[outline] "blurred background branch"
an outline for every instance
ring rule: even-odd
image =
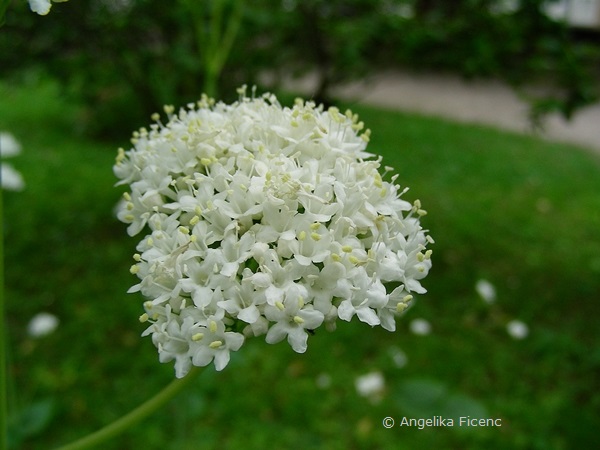
[[[202,60],[204,80],[203,87],[203,92],[215,98],[218,94],[218,80],[230,53],[241,24],[243,0],[234,0],[230,2],[223,0],[212,0],[208,2],[200,2],[192,0],[183,0],[181,2],[191,15],[197,43],[197,51]]]
[[[230,92],[243,83],[258,83],[265,71],[273,75],[274,89],[281,78],[311,73],[319,75],[314,100],[331,102],[331,88],[337,84],[359,79],[386,69],[459,73],[467,78],[485,77],[503,80],[516,88],[530,101],[532,118],[538,119],[547,113],[559,111],[566,117],[598,98],[600,66],[599,30],[591,28],[572,28],[550,8],[559,1],[532,0],[525,2],[510,2],[495,0],[462,0],[449,3],[435,0],[256,0],[250,5],[239,0],[163,2],[159,0],[98,0],[65,3],[49,22],[30,13],[26,2],[14,2],[0,37],[0,64],[4,76],[23,77],[38,72],[49,73],[62,81],[64,91],[86,105],[79,124],[85,132],[97,135],[119,135],[142,124],[149,115],[166,103],[181,104],[197,98],[202,88],[210,93]]]

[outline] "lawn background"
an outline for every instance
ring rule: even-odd
[[[208,368],[190,389],[173,400],[158,413],[103,448],[222,449],[284,448],[289,449],[485,448],[559,449],[600,447],[600,352],[597,314],[600,291],[600,157],[588,150],[481,127],[355,105],[350,105],[373,131],[369,150],[382,155],[384,165],[394,166],[400,185],[410,187],[406,200],[419,198],[429,213],[422,221],[435,240],[432,271],[424,284],[429,290],[399,322],[395,334],[357,322],[339,324],[337,332],[320,331],[310,339],[308,353],[298,356],[284,343],[272,346],[259,339],[248,341],[223,373]],[[69,442],[119,417],[165,386],[174,377],[172,364],[159,365],[151,340],[140,338],[141,297],[125,292],[136,280],[129,272],[136,242],[114,216],[113,209],[120,196],[111,169],[118,146],[127,146],[129,135],[117,142],[85,139],[78,131],[78,108],[62,99],[55,82],[34,75],[20,83],[0,83],[0,130],[12,132],[22,144],[23,153],[9,162],[22,173],[28,186],[22,193],[4,192],[5,267],[9,369],[9,400],[14,448],[45,449]],[[383,417],[426,417],[477,414],[502,419],[502,428],[382,428]],[[387,384],[379,403],[360,397],[353,386],[357,377],[373,371],[382,372]],[[62,321],[56,333],[37,341],[27,336],[26,325],[41,310],[53,313]],[[481,277],[492,282],[498,291],[497,301],[489,306],[479,298],[473,286]],[[528,323],[530,335],[520,342],[511,338],[504,327],[512,318]],[[410,334],[408,323],[416,317],[430,321],[433,333],[425,337]],[[408,363],[399,368],[392,357],[402,351]]]

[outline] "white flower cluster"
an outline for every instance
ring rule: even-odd
[[[399,198],[403,192],[394,184],[383,180],[379,172],[380,160],[365,160],[373,155],[365,152],[370,133],[356,115],[298,100],[292,108],[282,107],[272,94],[248,98],[244,87],[239,89],[240,99],[231,106],[205,97],[175,114],[173,106],[165,107],[169,122],[162,124],[158,114],[153,115],[154,125],[134,133],[131,151],[119,150],[114,171],[121,184],[130,184],[118,211],[119,220],[129,224],[128,233],[132,236],[149,227],[149,233],[139,242],[131,270],[141,281],[128,292],[140,291],[147,299],[141,321],[151,324],[142,335],[151,335],[161,362],[175,360],[176,377],[183,377],[193,365],[204,366],[213,361],[218,371],[228,365],[230,352],[240,349],[245,337],[263,335],[270,344],[286,339],[297,353],[306,351],[308,335],[325,323],[332,329],[337,318],[348,321],[356,315],[360,321],[395,331],[395,315],[404,311],[415,293],[425,292],[419,281],[428,274],[431,250],[424,250],[431,240],[420,227],[419,217],[425,214],[417,200],[413,205]]]

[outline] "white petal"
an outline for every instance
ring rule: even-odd
[[[361,321],[366,323],[372,326],[378,325],[380,324],[380,320],[376,313],[370,308],[367,307],[357,308],[356,313],[358,317]]]
[[[284,291],[281,289],[273,285],[270,285],[265,291],[265,296],[268,304],[271,305],[275,305],[277,301],[282,301],[283,299]]]
[[[258,272],[253,275],[249,278],[253,285],[257,287],[264,288],[268,288],[272,283],[272,278],[269,274]]]
[[[214,354],[212,350],[205,346],[200,346],[195,352],[192,358],[192,361],[195,366],[200,366],[200,367],[208,365],[213,359]]]
[[[244,341],[244,337],[242,334],[234,332],[226,332],[225,334],[225,338],[228,349],[232,351],[237,351],[243,345]]]
[[[276,323],[270,328],[266,335],[265,340],[267,343],[272,344],[279,342],[284,339],[288,335],[288,331],[285,326],[281,323]]]
[[[386,289],[382,284],[378,282],[373,284],[367,291],[367,295],[368,301],[369,306],[373,308],[380,308],[386,305],[388,301],[388,297],[386,294]]]
[[[339,305],[338,310],[338,317],[343,320],[348,321],[350,321],[356,312],[355,308],[352,304],[351,300],[345,300]]]
[[[250,305],[250,306],[241,310],[238,314],[238,318],[243,321],[250,324],[255,323],[259,316],[260,316],[260,312],[258,308],[254,305]]]
[[[139,292],[141,289],[141,283],[137,283],[139,284],[134,285],[127,290],[127,293],[132,293]]]
[[[217,302],[217,306],[224,309],[226,311],[230,314],[235,316],[239,313],[240,307],[238,301],[233,299],[222,301]]]
[[[299,254],[295,254],[294,257],[299,264],[303,266],[307,266],[311,265],[312,261],[311,258]]]
[[[288,342],[292,347],[293,350],[298,353],[304,353],[307,349],[307,343],[308,335],[302,327],[295,327],[290,330],[288,337]]]
[[[228,350],[220,350],[215,354],[214,359],[215,368],[218,372],[222,370],[226,367],[230,360],[230,355]]]
[[[322,323],[324,319],[324,315],[322,312],[314,310],[306,310],[306,309],[299,312],[298,314],[305,322],[301,325],[306,329],[315,329],[319,327]]]
[[[394,332],[396,328],[395,318],[392,312],[388,308],[384,308],[379,311],[379,317],[382,328],[386,329],[387,331]]]
[[[185,376],[189,371],[191,369],[192,365],[190,358],[186,355],[181,355],[176,358],[175,367],[176,377],[181,378]]]
[[[418,281],[414,279],[407,279],[405,283],[405,287],[408,292],[413,292],[417,293],[422,294],[427,292],[425,288],[423,288],[419,281]]]
[[[228,277],[234,275],[237,271],[239,267],[239,263],[235,262],[224,263],[221,271],[221,275]]]

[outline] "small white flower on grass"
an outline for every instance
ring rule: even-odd
[[[409,325],[410,330],[413,334],[425,336],[431,333],[431,327],[430,323],[426,320],[421,318],[417,318],[412,320]]]
[[[0,132],[0,153],[2,157],[9,157],[14,156],[19,154],[21,150],[21,146],[20,144],[11,133],[5,132]]]
[[[517,340],[521,340],[527,337],[529,333],[529,329],[527,325],[523,322],[518,320],[512,320],[506,325],[507,332],[512,338]]]
[[[397,368],[401,368],[405,367],[408,362],[408,358],[405,352],[400,349],[401,348],[395,347],[391,347],[389,350],[389,354],[393,360],[394,364]]]
[[[49,12],[51,8],[51,4],[50,0],[29,0],[30,9],[34,12],[40,15],[47,15]]]
[[[29,0],[29,4],[31,11],[32,11],[40,15],[47,15],[52,7],[50,0]],[[68,1],[66,0],[51,0],[56,3]]]
[[[372,401],[379,401],[385,388],[385,380],[381,372],[372,372],[367,374],[360,376],[355,379],[355,387],[358,394],[363,397],[367,398]]]
[[[2,189],[16,191],[21,191],[25,186],[24,180],[19,172],[14,169],[11,165],[2,162],[0,168],[1,166],[1,171],[0,176]]]
[[[241,87],[239,101],[229,105],[204,97],[176,113],[173,106],[165,106],[166,121],[153,114],[154,124],[133,133],[131,150],[119,149],[114,170],[120,185],[130,186],[118,208],[117,218],[128,225],[127,232],[132,236],[144,231],[130,270],[141,281],[128,291],[142,293],[148,300],[140,320],[149,324],[143,335],[151,335],[161,362],[175,361],[177,378],[185,375],[192,365],[203,366],[213,361],[219,371],[229,362],[229,353],[240,349],[245,337],[264,335],[268,344],[286,340],[295,352],[306,352],[309,338],[319,328],[334,329],[336,320],[350,321],[355,317],[369,325],[395,331],[395,318],[407,309],[414,296],[426,292],[420,281],[430,272],[432,251],[425,247],[433,242],[420,225],[420,217],[426,214],[418,200],[411,204],[400,197],[408,190],[395,184],[397,174],[384,182],[379,160],[365,151],[370,133],[354,114],[297,100],[292,108],[282,107],[272,94],[249,98]]]
[[[316,383],[317,387],[324,390],[329,388],[330,386],[331,388],[331,376],[326,373],[322,373],[318,375],[316,379]]]
[[[475,286],[475,290],[484,301],[489,304],[495,302],[496,298],[496,291],[494,286],[488,281],[484,279],[479,279]]]
[[[14,169],[11,165],[1,161],[0,165],[1,171],[0,178],[2,189],[17,191],[22,190],[25,186],[24,180],[19,172]],[[2,158],[11,157],[19,154],[21,150],[21,147],[19,143],[12,134],[5,132],[0,132],[0,155]]]
[[[29,335],[34,338],[40,338],[48,335],[55,331],[59,324],[59,319],[55,316],[51,314],[46,312],[42,312],[35,315],[30,321],[27,327],[27,331]]]

